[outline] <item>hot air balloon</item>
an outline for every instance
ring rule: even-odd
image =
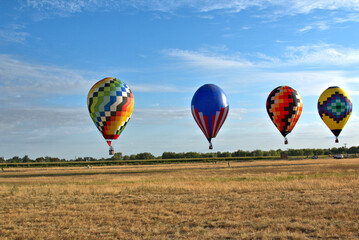
[[[326,89],[320,96],[318,102],[318,111],[320,116],[324,122],[336,137],[335,143],[339,143],[338,137],[348,120],[351,114],[352,110],[352,102],[350,96],[342,89],[336,86],[333,86]]]
[[[97,82],[89,91],[87,99],[88,109],[92,120],[107,142],[110,148],[109,152],[111,156],[114,154],[114,150],[111,144],[112,141],[118,138],[130,119],[134,105],[134,98],[131,90],[127,84],[116,78],[108,77]]]
[[[196,122],[204,134],[207,139],[209,143],[209,149],[213,149],[213,146],[211,142],[211,139],[216,137],[226,118],[228,114],[229,108],[228,101],[226,95],[223,90],[219,87],[213,84],[205,84],[198,89],[193,96],[191,104],[191,108],[192,114]]]
[[[303,106],[303,103],[301,98],[297,91],[288,86],[279,86],[272,91],[268,96],[266,104],[267,112],[272,121],[277,128],[285,139],[285,144],[288,144],[287,136],[292,130],[296,124],[301,114]]]

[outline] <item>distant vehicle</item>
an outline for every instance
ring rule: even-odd
[[[318,159],[318,156],[317,155],[313,155],[312,158],[313,159]]]
[[[334,158],[337,159],[343,159],[344,157],[344,155],[342,154],[338,154],[334,155]]]

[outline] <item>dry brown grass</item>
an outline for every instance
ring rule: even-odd
[[[325,159],[321,160],[280,161],[261,161],[246,163],[231,162],[230,168],[224,163],[183,164],[144,166],[129,166],[85,168],[15,169],[8,169],[0,175],[0,239],[236,239],[304,239],[313,238],[352,239],[359,238],[359,159],[336,160]]]

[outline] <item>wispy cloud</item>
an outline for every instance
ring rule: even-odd
[[[168,49],[163,51],[166,55],[175,58],[179,59],[190,65],[198,67],[213,69],[234,68],[238,68],[249,67],[253,65],[250,61],[237,57],[229,56],[217,55],[213,53],[207,53],[191,51],[187,50],[175,49]]]
[[[248,59],[233,60],[231,56],[222,55],[218,55],[217,52],[211,53],[204,51],[200,51],[196,52],[176,49],[172,51],[165,51],[169,56],[177,60],[179,65],[189,68],[193,68],[205,74],[210,74],[211,78],[215,76],[222,81],[222,86],[226,87],[229,93],[234,93],[231,87],[234,84],[240,84],[243,92],[247,87],[255,85],[257,90],[257,94],[269,90],[260,88],[272,82],[273,88],[279,85],[292,85],[304,96],[317,96],[330,85],[338,85],[348,90],[351,95],[355,95],[358,93],[352,90],[354,86],[358,87],[359,79],[356,75],[356,70],[350,67],[359,64],[359,49],[343,48],[345,47],[326,44],[320,44],[316,45],[294,46],[285,49],[285,53],[280,58],[268,56],[260,53],[256,54],[256,59],[252,58],[250,62]]]
[[[280,57],[274,57],[261,53],[252,54],[250,59],[238,56],[244,56],[245,54],[238,53],[235,55],[224,55],[222,51],[220,55],[216,52],[202,51],[194,51],[178,49],[167,49],[162,52],[168,56],[183,62],[184,65],[195,67],[199,67],[203,69],[209,69],[214,70],[225,69],[266,68],[296,66],[309,66],[314,68],[331,66],[342,67],[351,66],[359,63],[359,49],[350,48],[322,43],[323,44],[296,46],[290,46],[286,48],[284,54]]]
[[[321,44],[317,45],[312,45],[292,47],[288,47],[286,54],[287,63],[291,64],[300,65],[327,66],[348,66],[359,63],[359,49],[347,48],[339,46],[332,45],[326,44]]]
[[[334,18],[334,22],[340,24],[338,23],[354,22],[359,22],[359,13],[351,13],[346,16],[344,17],[338,17]]]
[[[146,121],[147,123],[150,122],[154,122],[159,123],[166,122],[174,120],[181,120],[185,118],[190,119],[191,117],[191,112],[189,106],[188,108],[178,107],[169,107],[163,108],[159,107],[155,107],[153,108],[135,108],[133,112],[132,119],[132,121],[137,122],[141,122]]]
[[[83,125],[91,121],[88,115],[86,108],[63,108],[39,107],[21,108],[13,107],[11,108],[0,108],[0,131],[2,134],[11,132],[16,134],[21,133],[35,129],[54,128],[59,127]]]
[[[359,11],[359,2],[356,0],[306,0],[299,1],[295,0],[284,1],[272,0],[227,0],[223,1],[209,0],[197,0],[193,1],[187,0],[150,0],[146,1],[140,0],[75,0],[71,1],[67,0],[27,0],[24,7],[34,9],[45,14],[53,14],[63,16],[84,11],[113,10],[124,10],[130,8],[145,11],[173,12],[184,8],[188,8],[198,12],[207,13],[217,11],[215,12],[233,13],[242,11],[251,8],[256,8],[260,10],[265,10],[270,9],[273,15],[284,15],[307,14],[316,10],[336,10],[341,9],[351,11]]]
[[[346,71],[332,71],[328,70],[312,71],[306,71],[302,70],[302,71],[271,72],[264,71],[257,74],[256,77],[261,80],[257,80],[256,84],[259,84],[261,82],[272,83],[273,87],[276,87],[276,85],[290,85],[300,92],[301,96],[318,96],[329,86],[333,86],[337,85],[347,90],[350,95],[356,95],[356,92],[350,91],[354,88],[351,86],[357,86],[359,82],[359,77],[350,77]],[[255,83],[255,79],[252,81]]]
[[[85,71],[57,66],[31,63],[12,55],[0,54],[0,102],[6,102],[9,104],[8,98],[15,99],[20,102],[26,99],[26,103],[56,95],[58,96],[79,95],[86,96],[89,90],[95,82],[99,81],[103,77],[110,76],[106,70],[106,73]],[[166,83],[166,84],[155,83],[151,84],[147,84],[136,82],[130,86],[133,91],[138,92],[185,92],[190,90],[183,87],[180,88],[177,86]]]
[[[50,66],[25,62],[11,55],[1,54],[0,57],[0,86],[1,98],[6,98],[9,96],[47,96],[53,94],[61,94],[65,95],[72,94],[84,94],[91,86],[91,78],[86,78],[90,73],[82,72],[78,70],[74,70],[63,68],[56,66]]]
[[[1,27],[0,30],[0,42],[6,42],[21,43],[25,42],[25,40],[31,35],[27,32],[23,31],[24,27],[25,29],[24,25],[16,24],[8,24],[6,25]]]
[[[299,30],[301,32],[305,32],[307,31],[316,29],[321,30],[325,30],[329,29],[329,27],[328,23],[327,23],[323,21],[319,22],[317,22],[310,25],[304,27]]]
[[[323,20],[319,21],[315,21],[312,23],[305,26],[300,29],[299,28],[299,32],[307,32],[311,30],[318,30],[320,31],[327,30],[334,26],[340,26],[345,23],[352,22],[359,22],[359,13],[353,12],[355,13],[350,13],[344,14],[346,13],[341,12],[340,17],[334,17],[337,15],[334,11],[333,14],[322,16]]]
[[[182,92],[187,90],[188,89],[178,88],[178,86],[174,86],[155,84],[135,84],[130,88],[134,91],[139,92]]]

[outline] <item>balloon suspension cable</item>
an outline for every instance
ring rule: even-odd
[[[213,146],[211,142],[208,143],[210,143],[209,148],[211,151],[213,148]]]
[[[114,155],[114,149],[111,145],[112,141],[110,140],[106,140],[107,144],[108,142],[109,148],[109,155]]]
[[[338,137],[336,135],[336,138],[335,143],[339,143]]]
[[[285,136],[285,139],[284,144],[288,144],[288,140]]]

